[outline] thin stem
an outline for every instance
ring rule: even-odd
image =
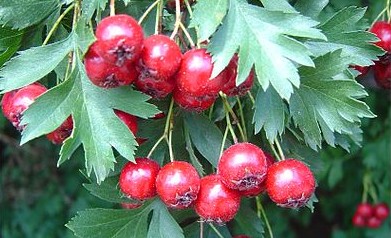
[[[371,196],[374,203],[375,204],[379,203],[378,202],[378,199],[375,189],[374,185],[371,180],[369,176],[368,182],[369,188],[368,190],[370,195]]]
[[[174,101],[172,98],[171,100],[167,117],[164,134],[166,135],[166,139],[168,144],[169,150],[170,162],[174,161],[174,156],[172,146],[172,140],[173,122],[173,115],[172,117],[173,111]]]
[[[157,141],[151,149],[147,156],[147,158],[151,158],[151,157],[153,153],[161,142],[162,141],[166,138],[165,137],[163,134]]]
[[[246,138],[246,142],[248,140],[247,131],[245,119],[243,110],[241,101],[238,95],[236,98],[238,103],[240,116],[243,130],[245,138]]]
[[[138,22],[138,24],[140,24],[141,25],[143,21],[144,21],[147,16],[159,2],[161,0],[157,0],[152,4],[151,4],[148,8],[143,14],[140,18]]]
[[[174,29],[170,37],[172,39],[174,38],[178,31],[181,20],[180,7],[180,2],[179,0],[175,0],[175,2],[176,14],[175,12],[176,17],[174,27]]]
[[[269,141],[270,146],[274,154],[278,161],[281,161],[282,159],[280,157],[273,144]]]
[[[46,45],[55,31],[58,27],[63,18],[65,17],[68,12],[72,10],[75,6],[75,4],[73,3],[67,7],[65,11],[61,14],[52,27],[49,32],[44,41],[42,45]]]
[[[159,32],[160,16],[160,7],[162,4],[162,0],[158,0],[157,7],[156,17],[155,22],[155,34],[158,34]]]
[[[388,22],[391,22],[391,1],[389,0],[387,0],[386,6],[387,12]]]
[[[363,180],[363,190],[362,199],[362,203],[366,203],[368,199],[368,186],[367,179],[368,181],[368,176],[369,175],[365,174]]]
[[[221,92],[220,91],[220,95],[222,99],[223,103],[225,107],[225,110],[229,112],[231,115],[233,119],[235,124],[238,128],[241,135],[243,141],[247,141],[247,137],[245,135],[243,130],[241,126],[238,118],[235,113],[232,109],[227,99],[226,95]]]
[[[257,211],[257,215],[261,220],[261,208],[262,204],[261,206],[261,201],[259,196],[257,196],[255,197],[256,203]]]
[[[186,0],[184,1],[188,12],[190,16],[190,18],[193,18],[193,12],[189,3],[188,0]],[[196,34],[197,40],[196,44],[198,49],[199,47],[200,49],[200,44],[199,31],[199,27],[197,26],[194,27]]]
[[[213,224],[209,223],[209,226],[212,228],[219,238],[224,238],[224,237],[217,229]]]
[[[186,28],[183,24],[184,23],[180,22],[179,25],[181,29],[184,33],[189,42],[189,44],[190,44],[192,48],[196,45],[195,44]]]
[[[114,16],[115,14],[115,0],[110,0],[110,5],[109,3],[110,7],[109,5],[110,11],[110,16]]]
[[[200,236],[198,237],[203,238],[204,237],[203,232],[204,234],[204,221],[200,220],[202,221],[199,221],[200,225]]]
[[[219,157],[220,158],[224,150],[226,140],[228,135],[229,128],[227,125],[224,133],[222,142],[220,150]]]
[[[376,17],[373,21],[370,28],[381,18],[379,17],[383,17],[382,16],[387,10],[387,8],[384,8]]]
[[[266,215],[266,213],[260,201],[260,199],[258,199],[257,202],[257,208],[261,209],[260,210],[261,215],[262,214],[263,219],[265,222],[270,238],[273,238],[273,234],[270,224]]]
[[[232,137],[235,144],[238,143],[238,140],[236,135],[232,127],[230,119],[228,112],[226,112],[226,121],[227,127],[228,127]]]
[[[277,139],[277,137],[274,141],[275,143],[280,156],[281,160],[285,160],[285,156],[284,155],[280,144]]]

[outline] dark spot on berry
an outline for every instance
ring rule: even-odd
[[[110,50],[109,49],[109,53],[115,55],[116,59],[117,57],[116,64],[117,66],[121,66],[124,64],[125,60],[129,59],[129,60],[133,59],[135,51],[135,47],[134,46],[130,47],[124,44],[125,43],[125,39],[123,39],[119,41],[116,47]]]

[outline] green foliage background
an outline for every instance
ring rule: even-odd
[[[298,237],[330,237],[334,238],[361,237],[383,238],[391,234],[391,228],[390,217],[380,228],[375,230],[354,228],[350,223],[356,206],[361,201],[362,185],[363,176],[369,176],[376,185],[375,190],[379,200],[391,204],[391,179],[390,175],[391,163],[391,124],[390,93],[375,87],[371,73],[365,78],[359,80],[365,86],[370,96],[364,100],[378,117],[371,119],[364,119],[362,128],[364,132],[362,147],[352,147],[350,155],[344,149],[334,149],[326,146],[319,154],[307,148],[294,148],[304,155],[313,158],[312,167],[316,175],[319,186],[316,193],[319,201],[315,206],[315,211],[312,215],[306,208],[299,211],[277,208],[266,196],[262,197],[275,237],[293,238]],[[51,145],[45,138],[39,138],[20,147],[20,135],[1,114],[0,119],[0,226],[2,238],[35,237],[74,237],[71,231],[63,226],[79,211],[94,207],[119,208],[118,204],[111,204],[101,201],[89,193],[81,184],[89,181],[81,171],[84,165],[84,155],[77,151],[74,159],[68,161],[58,169],[56,165],[60,147]],[[371,22],[384,6],[384,2],[377,0],[332,0],[326,10],[325,19],[327,14],[332,14],[345,6],[353,5],[360,6],[368,6],[366,18]],[[2,64],[7,55],[1,54],[0,63]],[[246,224],[245,214],[239,214]],[[15,45],[19,44],[20,39],[15,39]],[[235,227],[240,227],[240,225],[231,224]],[[36,36],[31,32],[32,39]],[[283,142],[289,144],[289,139]],[[133,12],[141,9],[132,9]],[[208,158],[208,154],[203,155]]]

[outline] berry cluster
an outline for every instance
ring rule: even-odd
[[[381,87],[387,89],[391,89],[391,23],[384,21],[379,21],[374,23],[374,24],[369,31],[374,34],[379,38],[379,41],[374,44],[386,51],[386,54],[379,59],[379,60],[374,62],[373,70],[374,74],[374,78],[377,84]],[[365,75],[370,69],[370,67],[355,66],[354,68],[359,71],[361,75]]]
[[[380,203],[375,205],[372,205],[368,203],[362,203],[357,206],[357,207],[353,217],[352,220],[353,225],[357,227],[366,227],[375,229],[376,228],[380,227],[383,221],[389,216],[390,212],[388,205],[384,203]]]
[[[315,179],[309,168],[302,162],[292,159],[283,160],[275,163],[273,158],[258,147],[250,143],[244,142],[232,145],[223,152],[217,167],[217,173],[200,178],[196,170],[190,163],[182,161],[172,161],[161,168],[155,161],[147,158],[136,158],[136,163],[128,162],[122,169],[119,180],[119,186],[124,195],[136,201],[130,205],[124,204],[123,207],[134,208],[139,206],[143,200],[150,199],[157,194],[168,207],[182,209],[192,207],[203,220],[209,222],[224,223],[233,219],[239,209],[241,197],[257,196],[266,190],[271,199],[281,207],[297,208],[303,206],[311,197],[315,189]]]
[[[252,86],[254,79],[254,73],[250,72],[247,80],[237,87],[236,82],[238,62],[238,56],[234,55],[226,68],[212,80],[211,77],[213,66],[211,55],[204,49],[191,49],[183,55],[179,46],[171,39],[164,35],[153,35],[144,39],[142,28],[133,18],[127,15],[115,15],[103,19],[98,25],[96,31],[97,40],[92,44],[87,53],[84,60],[87,75],[93,84],[105,88],[111,88],[126,85],[133,83],[137,89],[157,99],[163,98],[172,92],[175,102],[184,109],[199,112],[204,111],[212,105],[221,90],[229,96],[244,95]]]

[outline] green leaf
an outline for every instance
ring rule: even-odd
[[[190,160],[193,165],[196,169],[199,174],[199,175],[203,176],[205,173],[205,172],[202,165],[199,160],[196,156],[194,151],[192,145],[189,133],[187,129],[188,128],[185,128],[185,132],[186,150],[188,151]]]
[[[14,57],[0,69],[0,89],[2,93],[4,93],[19,88],[32,83],[40,79],[52,71],[74,47],[73,45],[75,38],[72,33],[69,37],[63,40],[49,45],[31,48],[27,50],[20,52],[18,56]]]
[[[0,0],[0,25],[6,25],[11,27],[14,29],[22,29],[35,24],[43,20],[54,11],[60,7],[61,5],[59,0]]]
[[[199,152],[216,168],[219,159],[220,153],[220,149],[222,144],[223,136],[221,132],[216,125],[203,115],[199,114],[186,113],[184,116],[185,121],[185,125],[189,132],[192,141]]]
[[[99,185],[95,183],[87,184],[83,184],[84,187],[93,195],[99,198],[109,202],[117,203],[128,202],[132,202],[129,198],[125,197],[122,193],[118,188],[118,176],[114,176],[116,177],[110,177],[108,178]]]
[[[265,130],[267,139],[270,141],[274,141],[276,139],[277,135],[281,135],[284,130],[285,120],[285,115],[286,107],[284,102],[279,96],[277,92],[272,88],[268,88],[265,93],[260,87],[257,94],[256,99],[254,106],[255,110],[253,120],[254,125],[255,123],[255,133],[259,133],[262,128]]]
[[[199,41],[203,41],[209,39],[210,36],[216,31],[218,27],[221,23],[226,14],[228,6],[228,0],[217,0],[213,1],[207,0],[200,0],[195,4],[194,9],[193,16],[190,23],[189,27],[199,27]]]
[[[343,178],[343,169],[342,164],[343,166],[343,160],[337,159],[335,160],[334,160],[330,167],[330,169],[328,175],[328,185],[330,188],[334,188],[337,183]]]
[[[311,0],[298,0],[295,5],[295,8],[302,14],[309,17],[314,18],[312,19],[317,19],[317,18],[321,12],[326,6],[329,2],[329,0],[319,0],[315,1]]]
[[[87,21],[89,21],[92,17],[95,11],[102,11],[104,10],[106,6],[107,0],[83,0],[82,3],[82,17]]]
[[[262,3],[265,8],[272,11],[280,11],[294,13],[297,11],[285,0],[261,0]]]
[[[0,27],[0,52],[7,49],[8,47],[16,45],[19,45],[22,39],[24,32],[23,30],[13,30],[7,27]]]
[[[356,123],[360,123],[361,118],[367,117],[368,118],[375,117],[366,104],[358,99],[367,95],[362,86],[354,80],[331,80],[335,75],[346,66],[340,56],[341,50],[324,55],[315,59],[316,70],[310,67],[300,67],[300,73],[302,76],[301,87],[295,91],[290,101],[290,112],[295,123],[304,134],[304,138],[311,148],[315,149],[321,147],[322,133],[336,133],[349,135],[355,133],[354,129]]]
[[[304,44],[294,38],[295,37],[322,39],[326,39],[324,35],[318,29],[314,28],[318,23],[307,17],[302,16],[298,13],[289,13],[277,11],[272,11],[250,4],[243,0],[231,0],[228,13],[219,29],[212,38],[211,42],[208,49],[213,55],[214,66],[212,78],[219,74],[227,65],[235,52],[239,50],[239,55],[237,84],[244,82],[254,65],[258,81],[265,91],[271,84],[282,98],[289,99],[293,91],[293,86],[298,87],[300,83],[299,77],[295,63],[312,67],[311,53]]]
[[[374,60],[376,60],[378,55],[381,55],[384,51],[370,43],[377,41],[376,36],[366,31],[358,30],[359,26],[359,22],[364,16],[366,9],[364,8],[359,8],[352,6],[353,7],[348,7],[341,10],[321,25],[320,28],[327,37],[328,41],[327,42],[317,41],[308,41],[306,44],[315,55],[318,56],[341,49],[343,50],[341,56],[345,58],[348,64],[355,65],[361,65],[363,66],[372,65]]]
[[[264,236],[263,237],[264,230],[262,221],[260,219],[254,211],[247,206],[241,206],[240,209],[234,219],[241,229],[245,234],[250,236],[253,237],[263,238]]]

